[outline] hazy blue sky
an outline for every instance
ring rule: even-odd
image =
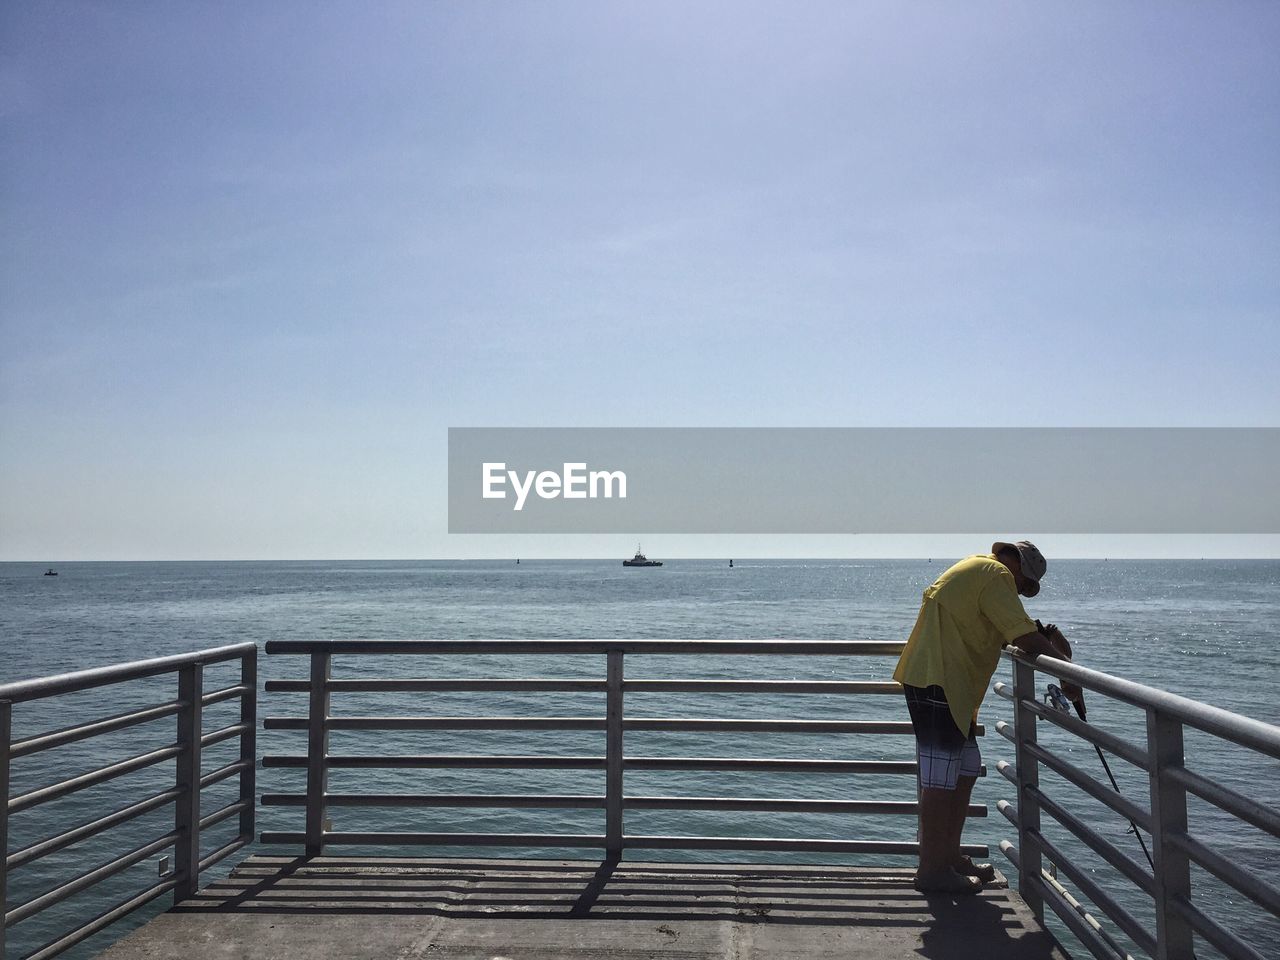
[[[0,21],[0,559],[622,555],[634,545],[614,538],[449,538],[444,531],[447,426],[1280,425],[1280,319],[1280,6],[1267,3],[646,3],[4,3]],[[663,554],[962,553],[958,540],[664,538],[645,546]],[[1161,541],[1053,538],[1045,553],[1277,553],[1277,539]]]

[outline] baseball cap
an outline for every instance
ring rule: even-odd
[[[1047,570],[1047,562],[1038,548],[1029,541],[1023,540],[1015,543],[1001,542],[994,542],[991,549],[992,554],[997,554],[1002,550],[1008,549],[1016,551],[1020,558],[1022,575],[1032,582],[1032,587],[1026,595],[1031,598],[1039,593],[1039,582]]]

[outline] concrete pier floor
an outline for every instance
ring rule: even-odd
[[[926,897],[913,891],[908,871],[847,867],[530,860],[252,856],[230,873],[101,953],[103,960],[330,958],[460,960],[870,960],[919,957],[928,960],[1066,960],[1066,956],[1002,879],[974,898]]]

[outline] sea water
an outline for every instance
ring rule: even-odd
[[[35,564],[0,563],[0,682],[238,642],[289,639],[679,638],[684,639],[906,639],[923,590],[951,560],[737,560],[731,569],[726,559],[671,561],[661,568],[627,569],[617,561],[539,561],[66,563],[50,578]],[[1280,561],[1051,561],[1041,596],[1027,603],[1030,615],[1059,624],[1074,644],[1078,663],[1279,724]],[[913,800],[914,780],[903,776],[689,772],[628,773],[627,795],[734,796],[829,799]],[[627,833],[911,840],[916,835],[913,817],[639,811],[627,813]],[[759,756],[910,760],[911,737],[633,732],[626,735],[628,756]],[[897,696],[864,696],[628,693],[627,716],[906,719]],[[585,771],[341,770],[331,774],[330,790],[340,792],[499,793],[603,793],[603,775]],[[333,733],[332,753],[502,754],[603,754],[602,732],[377,731]],[[333,830],[601,833],[601,811],[332,808]],[[601,693],[335,693],[335,714],[603,716]],[[894,658],[636,656],[626,658],[627,678],[888,679]],[[604,677],[603,656],[443,656],[334,658],[335,677]],[[165,789],[174,775],[171,761],[12,816],[11,851]],[[11,873],[10,906],[172,829],[170,806]],[[14,794],[173,742],[171,719],[13,761]],[[174,699],[171,676],[15,706],[15,737]],[[11,950],[26,952],[155,880],[157,857],[10,929]],[[1188,766],[1273,807],[1280,807],[1280,764],[1187,731]],[[982,710],[987,775],[974,791],[990,816],[969,821],[965,840],[990,844],[995,862],[1012,873],[996,847],[1014,831],[994,807],[1013,790],[995,768],[1013,749],[993,728],[1011,715],[1008,703],[990,694]],[[1190,831],[1238,864],[1274,881],[1280,848],[1273,839],[1192,798]],[[1276,919],[1197,869],[1195,903],[1267,954],[1280,947]],[[1124,820],[1052,774],[1041,774],[1045,788],[1145,868],[1145,857]],[[1150,900],[1062,830],[1045,831],[1117,899],[1151,926]],[[738,861],[869,862],[810,854],[637,851],[628,858]],[[1089,721],[1145,745],[1142,711],[1093,696]],[[1042,726],[1042,742],[1104,781],[1092,747]],[[303,753],[304,734],[259,730],[258,755]],[[259,769],[258,792],[299,792],[304,781],[299,770]],[[275,692],[261,697],[259,716],[306,714],[305,695]],[[1147,806],[1147,774],[1112,757],[1122,793]],[[306,658],[261,656],[261,678],[304,678]],[[300,807],[262,807],[257,829],[301,830]],[[166,897],[73,952],[86,956],[165,906]],[[236,799],[235,778],[205,791],[205,813]],[[205,731],[236,722],[237,705],[232,701],[208,709]],[[205,772],[236,758],[234,739],[205,751]],[[232,664],[207,669],[205,691],[237,682]],[[209,832],[205,853],[234,836],[234,818]],[[503,850],[452,848],[393,852],[493,856]],[[598,850],[511,850],[533,856],[598,856]],[[871,862],[904,865],[902,858],[871,858]]]

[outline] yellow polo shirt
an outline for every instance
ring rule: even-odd
[[[951,566],[924,593],[919,615],[895,671],[893,679],[919,688],[937,684],[944,689],[956,727],[967,734],[993,676],[1003,645],[1037,629],[1020,600],[1013,574],[991,554],[971,556]]]

